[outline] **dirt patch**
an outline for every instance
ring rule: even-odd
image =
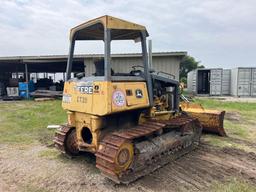
[[[241,116],[239,112],[233,111],[228,111],[227,113],[226,111],[225,118],[225,119],[229,120],[233,122],[240,122],[241,118]]]
[[[229,140],[237,144],[241,144],[249,147],[254,148],[256,149],[256,143],[251,142],[246,140],[238,139],[240,138],[229,137]]]
[[[178,160],[167,165],[167,166],[160,169],[151,175],[146,177],[138,182],[146,186],[150,185],[150,188],[154,191],[165,191],[165,189],[170,189],[176,191],[190,190],[192,191],[203,190],[207,191],[213,182],[223,182],[229,178],[236,177],[243,179],[252,183],[256,185],[256,172],[255,165],[256,167],[255,153],[247,153],[243,151],[231,148],[227,148],[223,149],[216,148],[206,145],[202,145],[199,149]]]
[[[3,192],[13,192],[17,191],[16,187],[15,187],[11,185],[6,184],[3,180],[4,179],[0,178],[0,191]]]
[[[202,191],[209,190],[213,182],[224,182],[233,177],[239,178],[256,185],[256,154],[232,148],[225,148],[221,149],[203,143],[198,149],[158,170],[151,174],[142,178],[128,186],[124,185],[116,185],[111,181],[103,177],[95,167],[95,162],[90,157],[84,156],[73,159],[68,159],[64,156],[59,154],[52,149],[51,153],[45,153],[49,148],[43,146],[25,147],[15,147],[7,145],[0,145],[0,191],[68,191],[159,191]]]

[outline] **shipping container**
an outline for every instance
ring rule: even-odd
[[[193,94],[208,95],[217,95],[215,96],[222,95],[229,95],[230,93],[230,88],[229,90],[230,84],[230,70],[224,70],[221,68],[215,68],[211,69],[199,69],[189,72],[187,76],[187,84],[188,92],[195,93]]]
[[[244,67],[240,67],[238,68],[232,69],[231,82],[231,95],[239,97],[241,97],[256,96],[256,68]]]

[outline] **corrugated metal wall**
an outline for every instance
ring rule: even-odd
[[[85,76],[91,76],[94,72],[95,74],[95,67],[93,61],[93,59],[91,58],[86,58],[84,59],[85,71]]]
[[[153,63],[152,67],[157,71],[161,71],[173,74],[174,75],[176,80],[179,80],[179,73],[180,57],[172,56],[153,56],[152,63]],[[143,66],[142,63],[142,58],[138,57],[113,57],[115,58],[111,58],[111,61],[112,67],[115,72],[124,73],[128,73],[132,70],[132,66],[134,66],[138,65]],[[85,58],[84,62],[86,66],[86,76],[89,76],[96,71],[94,66],[93,59],[91,58]]]
[[[191,71],[187,74],[187,88],[188,92],[193,93],[195,94],[196,92],[196,79],[197,79],[196,77],[197,71],[195,70]]]
[[[157,71],[161,71],[173,74],[174,75],[176,80],[179,80],[179,76],[180,60],[178,57],[153,57],[153,65],[152,67]]]
[[[137,66],[135,65],[143,66],[142,62],[142,58],[136,57],[137,58],[133,57],[129,57],[131,58],[113,58],[111,59],[111,63],[112,67],[115,72],[124,73],[128,73],[132,70],[132,66]]]
[[[256,68],[253,68],[252,71],[252,79],[251,92],[251,96],[252,96],[256,97]]]
[[[231,74],[231,70],[229,69],[224,69],[222,75],[222,95],[230,95],[230,90],[231,92],[230,88]]]
[[[236,94],[237,96],[237,76],[238,78],[237,74],[238,70],[237,68],[233,69],[231,71],[231,81],[230,85],[231,89],[231,95],[235,96]]]
[[[211,69],[210,72],[210,95],[222,95],[222,74],[223,70],[221,69]]]
[[[237,96],[250,96],[250,89],[251,73],[251,69],[249,68],[246,68],[242,69],[238,69],[238,83],[237,92]]]

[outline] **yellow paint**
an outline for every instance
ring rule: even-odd
[[[85,83],[87,82],[65,82],[63,94],[63,98],[62,107],[67,110],[68,116],[68,124],[76,128],[78,143],[80,150],[84,150],[92,152],[95,152],[98,147],[101,134],[100,129],[104,127],[105,123],[104,116],[110,114],[129,110],[149,107],[149,101],[146,84],[145,82],[101,82]],[[93,137],[92,143],[88,144],[83,140],[82,135],[82,131],[85,127],[90,129]],[[121,93],[121,100],[116,102],[116,93]],[[83,92],[86,86],[88,90],[89,86],[91,90],[90,94]],[[142,97],[136,97],[136,90],[140,90]],[[132,95],[126,95],[127,89]],[[83,89],[81,92],[81,86]],[[68,96],[71,99],[67,99]]]
[[[97,150],[99,143],[101,133],[100,135],[100,129],[104,127],[105,125],[104,117],[97,116],[79,112],[71,112],[69,111],[67,112],[68,116],[68,124],[76,128],[77,139],[78,141],[78,145],[81,151],[97,152],[95,151]],[[92,142],[91,144],[85,143],[87,142],[83,140],[82,136],[82,132],[83,128],[88,128],[90,131],[92,135]]]
[[[202,125],[204,130],[214,132],[224,136],[226,134],[224,130],[223,124],[225,111],[212,110],[208,109],[204,109],[200,104],[185,102],[181,102],[180,105],[181,109],[189,114],[189,115],[198,119]]]
[[[186,102],[182,102],[181,101],[180,106],[183,111],[190,112],[199,113],[214,114],[218,115],[222,112],[217,110],[204,109],[202,105],[195,103]]]
[[[127,142],[125,143],[124,143],[120,146],[116,156],[115,157],[116,173],[119,173],[124,170],[128,169],[133,160],[134,156],[134,149],[132,143]],[[122,152],[122,150],[127,150],[129,154],[129,159],[127,159],[127,162],[122,165],[120,164],[118,159],[119,157],[120,152]]]
[[[63,98],[62,107],[67,110],[72,111],[81,112],[85,113],[101,115],[106,114],[110,111],[110,107],[108,104],[108,83],[106,82],[95,82],[92,84],[90,84],[86,82],[74,82],[70,81],[72,82],[65,82],[63,94]],[[93,88],[93,92],[92,94],[82,93],[80,92],[79,87],[91,87]],[[70,97],[71,101],[68,102],[64,100],[66,96]],[[99,86],[99,90],[95,92],[94,88],[96,85]]]
[[[149,101],[146,84],[145,82],[128,82],[124,83],[114,82],[94,82],[90,84],[85,82],[74,82],[65,82],[62,106],[65,110],[78,112],[101,116],[118,112],[148,107],[149,105]],[[91,94],[85,93],[81,93],[78,87],[88,88],[89,85],[93,90]],[[123,99],[123,103],[117,101],[116,93],[121,93],[121,99]],[[141,90],[142,93],[142,97],[136,97],[136,90]],[[127,90],[131,91],[132,95],[130,96],[126,95]],[[66,97],[70,98],[70,102],[67,102]],[[96,85],[98,88],[97,90],[95,89]]]
[[[97,23],[101,23],[105,28],[110,29],[122,29],[143,31],[145,30],[146,32],[146,28],[144,26],[134,23],[117,18],[111,16],[105,15],[106,16],[99,17],[81,24],[71,29],[70,34],[70,40],[76,32],[91,26],[97,24]]]

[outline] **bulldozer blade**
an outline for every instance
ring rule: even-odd
[[[207,110],[201,111],[191,110],[186,112],[193,117],[197,117],[200,122],[203,128],[203,131],[208,132],[215,133],[221,136],[227,136],[223,126],[225,111],[217,111]]]
[[[227,136],[227,135],[224,129],[224,119],[225,111],[212,110],[208,109],[204,109],[200,104],[192,103],[182,103],[181,107],[184,112],[189,113],[187,114],[193,117],[198,118],[203,128],[203,131],[217,134],[221,136]]]

